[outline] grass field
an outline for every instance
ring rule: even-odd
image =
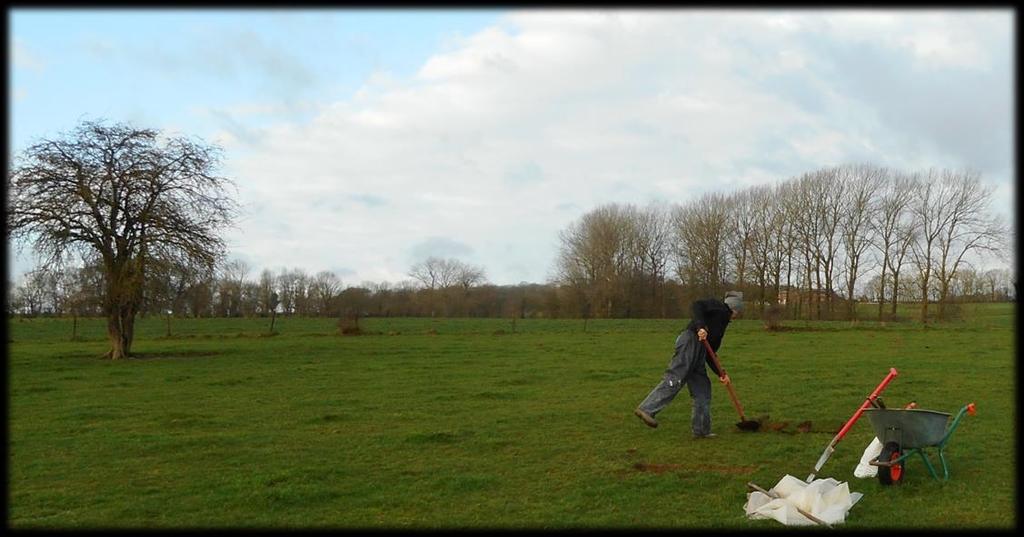
[[[846,481],[865,497],[850,511],[844,528],[1008,528],[1016,526],[1015,306],[1000,304],[968,308],[968,321],[923,327],[915,323],[788,323],[789,331],[768,333],[758,321],[737,321],[729,330],[719,354],[749,415],[770,414],[772,423],[812,421],[811,431],[741,433],[726,391],[715,381],[712,412],[717,439],[694,441],[689,432],[690,403],[685,391],[659,417],[661,428],[647,429],[630,412],[660,378],[683,320],[589,320],[536,320],[476,319],[367,319],[360,325],[372,335],[337,336],[334,319],[277,319],[275,336],[267,335],[268,319],[172,320],[169,338],[165,318],[141,319],[134,349],[141,359],[112,362],[98,358],[106,349],[102,320],[79,320],[78,341],[71,341],[71,319],[10,320],[8,350],[8,517],[12,528],[338,527],[343,528],[784,528],[776,522],[746,520],[743,511],[748,480],[769,488],[786,474],[804,478],[836,431],[893,366],[901,372],[882,395],[891,407],[915,399],[922,408],[953,412],[973,400],[979,413],[963,422],[946,450],[952,474],[948,483],[932,481],[920,460],[909,460],[904,486],[889,487],[853,477],[853,469],[873,435],[866,417],[856,424],[819,475]]]

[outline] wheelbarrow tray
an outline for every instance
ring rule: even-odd
[[[865,412],[878,438],[883,442],[895,440],[905,449],[921,448],[938,445],[945,438],[947,425],[951,417],[950,413],[919,409],[892,409],[866,408]]]

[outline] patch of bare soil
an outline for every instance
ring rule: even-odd
[[[632,468],[638,472],[650,472],[659,475],[669,472],[708,472],[735,475],[747,475],[756,471],[758,466],[737,466],[706,464],[697,465],[691,464],[662,464],[638,462],[633,464]]]
[[[208,351],[175,351],[173,352],[133,353],[130,357],[131,360],[139,360],[144,361],[153,360],[176,359],[190,359],[203,358],[220,355],[220,352]]]

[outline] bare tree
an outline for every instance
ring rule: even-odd
[[[930,169],[923,185],[918,188],[911,208],[915,218],[915,225],[919,231],[918,238],[910,245],[914,263],[917,270],[922,305],[921,312],[921,323],[928,323],[927,316],[931,290],[934,283],[932,276],[939,253],[937,251],[939,240],[948,225],[953,213],[952,206],[953,198],[951,190],[952,183],[943,180],[942,173],[934,169]]]
[[[276,281],[281,309],[285,315],[290,315],[295,313],[296,296],[296,284],[298,277],[297,273],[283,267],[279,270]]]
[[[333,271],[319,271],[312,279],[309,285],[309,295],[315,305],[317,314],[323,316],[331,316],[335,314],[334,307],[334,302],[336,298],[340,293],[342,289],[342,282]]]
[[[778,296],[779,273],[783,256],[782,237],[782,205],[775,200],[775,189],[767,185],[752,188],[749,192],[750,200],[752,205],[753,229],[751,236],[751,262],[757,281],[759,292],[758,308],[759,314],[763,314],[764,305],[768,302],[767,289],[770,283],[775,286],[775,297]]]
[[[945,318],[945,310],[951,282],[962,265],[967,254],[980,251],[996,252],[1000,250],[1001,240],[1007,230],[1000,220],[991,216],[989,208],[993,193],[993,188],[982,184],[978,173],[969,171],[944,173],[943,179],[950,197],[948,206],[949,216],[945,227],[937,238],[938,248],[938,263],[936,274],[939,286],[939,319]]]
[[[639,266],[640,276],[649,282],[650,298],[651,307],[656,309],[660,317],[664,317],[665,313],[664,294],[661,288],[667,273],[667,269],[670,258],[672,233],[672,226],[669,206],[663,203],[651,203],[637,215],[637,222],[635,227],[636,243],[636,254],[640,261]]]
[[[39,141],[24,151],[8,174],[8,237],[20,243],[29,242],[48,259],[47,265],[59,265],[70,253],[97,253],[102,258],[107,284],[104,307],[111,350],[106,355],[114,360],[130,356],[136,317],[149,264],[155,260],[177,259],[185,263],[212,266],[224,254],[224,243],[217,233],[233,219],[236,205],[224,192],[229,180],[212,174],[219,161],[219,148],[183,138],[163,139],[156,130],[137,129],[121,124],[108,126],[100,122],[84,122],[74,131],[57,139]]]
[[[214,295],[216,287],[215,279],[211,276],[204,276],[190,286],[186,292],[185,301],[190,313],[194,317],[210,316],[214,315]]]
[[[821,216],[821,240],[817,243],[825,247],[818,253],[823,271],[825,299],[827,310],[831,316],[834,309],[834,285],[838,254],[842,241],[839,235],[839,230],[843,215],[845,192],[849,185],[846,181],[840,180],[840,168],[827,168],[819,172],[817,193],[820,197],[822,211]],[[819,283],[819,291],[823,289]]]
[[[279,295],[276,290],[276,284],[274,274],[268,269],[264,269],[261,273],[258,291],[258,310],[261,315],[272,315],[274,312],[279,302]]]
[[[294,290],[293,294],[294,308],[294,313],[299,316],[308,316],[313,314],[314,306],[314,298],[311,291],[311,282],[310,277],[303,269],[299,268],[294,270]]]
[[[696,287],[703,293],[718,295],[723,294],[726,277],[726,264],[728,237],[732,232],[726,197],[716,193],[706,193],[695,201],[676,209],[673,216],[676,239],[677,274],[682,281],[687,282]]]
[[[619,308],[625,296],[623,286],[633,267],[634,255],[631,239],[634,235],[634,209],[618,204],[610,204],[601,206],[586,214],[560,233],[561,247],[556,265],[557,279],[560,283],[576,288],[584,295],[583,307],[593,306],[598,314],[611,318]]]
[[[755,229],[755,208],[753,198],[749,190],[740,190],[727,197],[726,201],[730,222],[728,228],[731,232],[727,237],[727,242],[734,261],[736,284],[741,290],[745,286],[754,238]]]
[[[779,220],[778,233],[775,243],[776,251],[774,258],[776,278],[775,293],[778,298],[781,288],[782,262],[785,258],[786,285],[785,286],[787,294],[785,302],[786,311],[789,312],[793,306],[792,291],[795,258],[799,241],[797,227],[800,197],[796,180],[792,179],[775,187],[774,202],[777,208],[777,216]]]
[[[888,174],[888,170],[868,165],[842,167],[841,172],[841,179],[846,185],[840,221],[840,230],[846,257],[846,286],[848,306],[848,315],[853,319],[856,314],[854,295],[857,278],[861,269],[861,262],[868,248],[873,243],[872,224],[876,219],[877,204],[873,203],[872,199],[883,185]]]
[[[894,250],[898,242],[900,223],[904,219],[913,195],[913,190],[916,177],[897,172],[886,177],[885,181],[878,193],[878,205],[871,221],[873,244],[881,258],[880,268],[881,272],[880,278],[879,305],[878,316],[882,320],[885,301],[886,274],[892,263],[891,257],[895,254]],[[893,296],[894,308],[896,289],[894,277]],[[909,235],[904,233],[904,237]]]
[[[483,267],[461,262],[456,260],[454,281],[457,286],[463,290],[463,292],[467,292],[473,287],[486,283],[486,272]]]
[[[223,264],[220,268],[220,276],[218,280],[218,294],[220,314],[227,317],[236,317],[244,314],[243,301],[243,294],[247,276],[252,269],[248,263],[240,259],[234,259]]]
[[[425,288],[433,290],[442,289],[452,286],[457,282],[457,266],[449,260],[432,256],[425,260],[414,265],[410,270],[409,275],[421,283]]]
[[[892,292],[891,297],[891,315],[895,318],[901,294],[908,296],[906,292],[907,285],[904,284],[904,278],[901,278],[901,272],[906,263],[913,244],[915,244],[920,233],[916,223],[916,219],[908,204],[908,210],[900,214],[896,224],[892,252],[888,257],[889,263],[886,265],[891,275]],[[910,184],[916,188],[920,183],[919,179],[915,174],[911,179]]]
[[[15,292],[15,300],[21,307],[21,313],[30,316],[40,315],[44,310],[47,295],[46,284],[47,275],[45,271],[40,269],[36,269],[25,274],[21,285],[17,286]]]
[[[793,224],[801,259],[803,282],[807,291],[808,316],[813,310],[821,319],[821,302],[820,297],[824,244],[823,238],[824,218],[826,210],[824,202],[824,183],[821,171],[801,175],[795,182],[789,201],[788,212]]]

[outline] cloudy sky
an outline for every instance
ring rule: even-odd
[[[777,182],[821,167],[857,161],[908,169],[971,167],[997,190],[995,211],[1013,220],[1014,27],[1012,10],[581,10],[105,10],[17,9],[9,12],[9,151],[16,154],[34,140],[61,135],[85,119],[108,119],[204,139],[226,149],[222,174],[234,179],[245,213],[227,237],[231,256],[248,262],[254,270],[289,268],[334,271],[347,284],[406,280],[411,265],[433,254],[483,266],[491,283],[545,282],[552,272],[560,231],[591,209],[606,203],[684,202],[706,191],[732,191],[752,184]],[[36,265],[31,253],[11,254],[12,278]]]

